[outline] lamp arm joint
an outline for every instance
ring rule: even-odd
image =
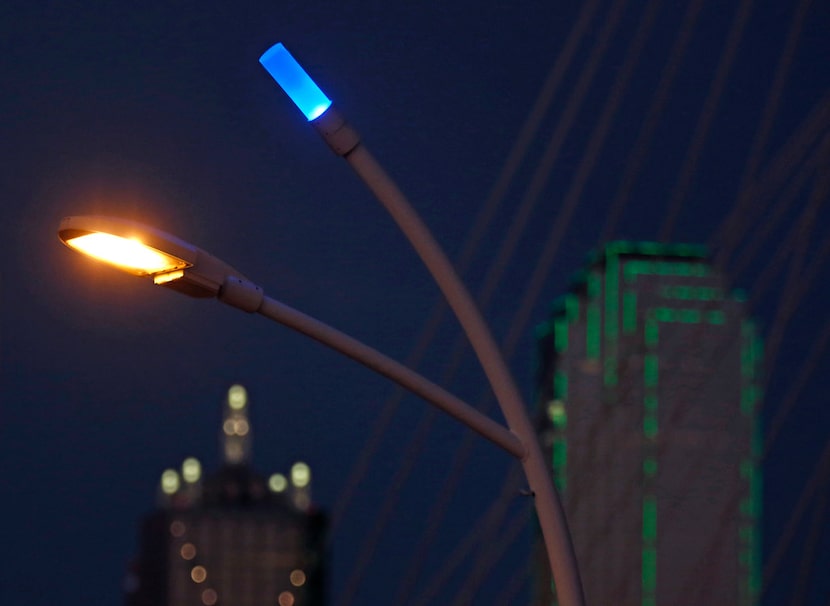
[[[257,312],[260,308],[265,295],[262,287],[242,278],[235,276],[226,276],[224,281],[216,297],[221,301],[248,313]]]
[[[312,125],[335,154],[342,157],[349,155],[360,143],[360,135],[346,120],[344,116],[334,107],[330,107],[326,112],[311,122]]]

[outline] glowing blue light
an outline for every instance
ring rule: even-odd
[[[269,49],[258,60],[306,117],[309,122],[320,116],[333,104],[289,52],[282,43],[277,43]]]

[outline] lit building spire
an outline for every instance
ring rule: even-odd
[[[224,407],[221,440],[223,460],[226,465],[245,465],[250,462],[251,448],[251,430],[248,415],[248,399],[247,392],[243,386],[235,384],[228,391]]]

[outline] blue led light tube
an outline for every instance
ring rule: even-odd
[[[331,106],[332,102],[323,92],[288,51],[282,43],[277,43],[269,49],[260,57],[259,61],[305,116],[309,122],[319,117]]]

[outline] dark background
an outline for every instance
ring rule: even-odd
[[[217,466],[220,402],[232,382],[243,382],[252,397],[255,464],[265,472],[286,471],[299,458],[312,465],[315,501],[334,514],[329,589],[333,604],[393,604],[399,590],[416,599],[498,496],[514,462],[477,437],[413,590],[400,589],[405,575],[465,430],[441,416],[419,434],[428,407],[411,397],[394,406],[394,386],[317,344],[217,303],[192,300],[89,262],[61,247],[54,232],[62,215],[100,213],[142,220],[208,249],[263,285],[267,293],[336,326],[398,359],[407,360],[438,297],[437,289],[397,229],[344,163],[330,153],[256,60],[267,47],[282,40],[363,134],[364,141],[395,177],[451,257],[456,259],[557,59],[564,71],[524,155],[464,276],[477,293],[523,200],[538,199],[485,313],[499,341],[508,333],[544,246],[555,239],[555,258],[529,308],[511,364],[528,402],[533,396],[533,325],[539,323],[591,249],[608,237],[704,242],[719,250],[733,286],[743,289],[771,349],[763,423],[777,430],[765,461],[764,559],[771,563],[764,603],[826,604],[830,545],[827,524],[828,436],[827,281],[827,156],[830,5],[825,2],[436,2],[174,3],[11,2],[0,5],[0,222],[5,230],[0,288],[0,389],[3,469],[0,602],[7,604],[118,604],[140,515],[153,507],[159,473],[193,454],[211,468]],[[444,375],[458,334],[456,322],[446,319],[419,368],[472,403],[480,403],[487,383],[469,352],[451,380]],[[475,603],[522,603],[529,588],[529,526],[488,572]],[[485,548],[476,545],[437,596],[441,604],[468,590]],[[491,546],[510,534],[509,522],[527,512],[527,500],[511,491],[504,523],[476,534]],[[384,411],[391,419],[352,498],[345,491]],[[625,204],[617,203],[627,165],[642,157]],[[732,223],[724,223],[748,183],[760,182]],[[537,168],[551,137],[562,141],[549,166]],[[562,49],[585,21],[568,62]],[[636,59],[626,60],[639,31],[644,43]],[[655,101],[663,77],[670,78],[662,103]]]

